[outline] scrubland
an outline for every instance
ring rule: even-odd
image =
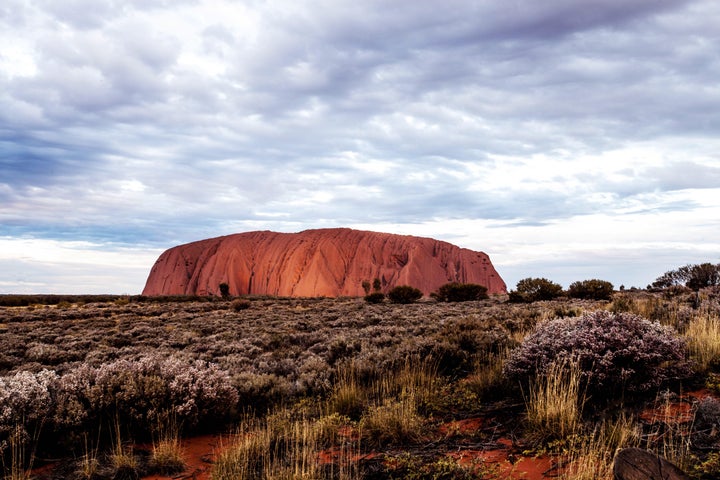
[[[697,478],[720,477],[720,289],[617,292],[611,301],[557,299],[526,304],[507,303],[506,298],[445,304],[429,300],[410,304],[368,303],[361,299],[211,298],[74,297],[43,304],[10,297],[0,309],[0,445],[3,475],[8,479],[41,478],[97,479],[134,478],[153,472],[170,476],[183,471],[182,438],[220,432],[223,440],[209,474],[214,479],[470,479],[511,477],[520,458],[544,458],[548,477],[610,479],[613,453],[619,448],[638,445],[663,455]],[[31,468],[50,462],[54,468],[34,474]],[[502,462],[486,453],[501,450]],[[595,330],[579,328],[592,322]]]

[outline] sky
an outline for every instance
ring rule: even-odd
[[[254,230],[293,232],[314,228],[345,227],[434,238],[487,253],[509,288],[525,277],[545,277],[566,287],[574,281],[597,278],[619,285],[643,287],[668,270],[690,263],[720,263],[720,2],[714,0],[362,0],[3,0],[0,6],[0,293],[141,293],[153,262],[166,248],[201,239]]]

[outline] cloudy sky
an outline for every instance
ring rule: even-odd
[[[524,277],[546,277],[566,286],[576,280],[599,278],[621,285],[644,287],[665,271],[689,263],[720,262],[720,6],[717,0],[361,0],[3,0],[0,6],[0,293],[140,293],[155,258],[169,246],[249,230],[295,231],[340,226],[433,237],[487,253],[510,288]]]

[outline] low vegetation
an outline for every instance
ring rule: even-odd
[[[388,292],[387,297],[392,303],[405,304],[413,303],[423,297],[423,292],[414,287],[407,285],[400,285],[394,287]]]
[[[152,300],[141,297],[75,297],[52,303],[14,298],[0,309],[0,451],[4,478],[30,478],[30,468],[42,459],[64,457],[53,478],[84,479],[134,478],[153,472],[172,475],[183,470],[182,438],[204,432],[225,433],[211,477],[216,480],[245,478],[370,479],[475,479],[508,478],[512,463],[490,463],[477,449],[499,449],[509,455],[528,455],[549,458],[556,478],[575,479],[612,479],[610,465],[616,449],[627,446],[648,448],[677,462],[696,479],[718,478],[720,471],[720,289],[615,292],[611,299],[561,297],[550,284],[553,300],[528,299],[546,295],[547,279],[522,283],[523,302],[511,303],[502,298],[463,301],[426,299],[405,303],[373,303],[354,298],[300,299],[262,297]],[[703,396],[686,396],[686,390],[705,388]],[[684,414],[662,414],[679,408]]]
[[[612,283],[603,280],[594,279],[588,280],[573,282],[569,287],[567,292],[569,297],[573,298],[599,300],[611,300],[614,290]]]
[[[509,301],[519,303],[530,303],[545,300],[551,300],[560,296],[563,294],[562,286],[545,278],[529,278],[518,281],[516,289],[509,292]]]
[[[689,378],[691,371],[686,361],[686,340],[677,333],[673,327],[660,325],[630,313],[612,313],[602,309],[571,318],[559,318],[538,324],[511,356],[504,366],[506,374],[516,379],[531,378],[538,374],[545,375],[559,362],[573,362],[577,364],[583,383],[590,391],[596,401],[612,398],[623,391],[643,392],[653,390],[671,381]]]
[[[489,298],[487,291],[487,287],[476,284],[468,283],[450,282],[439,287],[438,291],[431,294],[431,297],[441,302],[458,302],[482,300]]]

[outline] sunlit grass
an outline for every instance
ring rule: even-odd
[[[702,315],[696,317],[691,320],[685,333],[687,339],[691,357],[697,362],[698,368],[702,371],[706,371],[711,364],[720,360],[720,318],[716,316],[706,315]]]
[[[582,411],[585,401],[585,395],[581,381],[581,371],[576,362],[565,360],[555,362],[548,368],[546,372],[537,376],[531,383],[529,395],[526,401],[526,411],[528,426],[535,436],[542,439],[559,439],[566,438],[578,432],[581,424]]]

